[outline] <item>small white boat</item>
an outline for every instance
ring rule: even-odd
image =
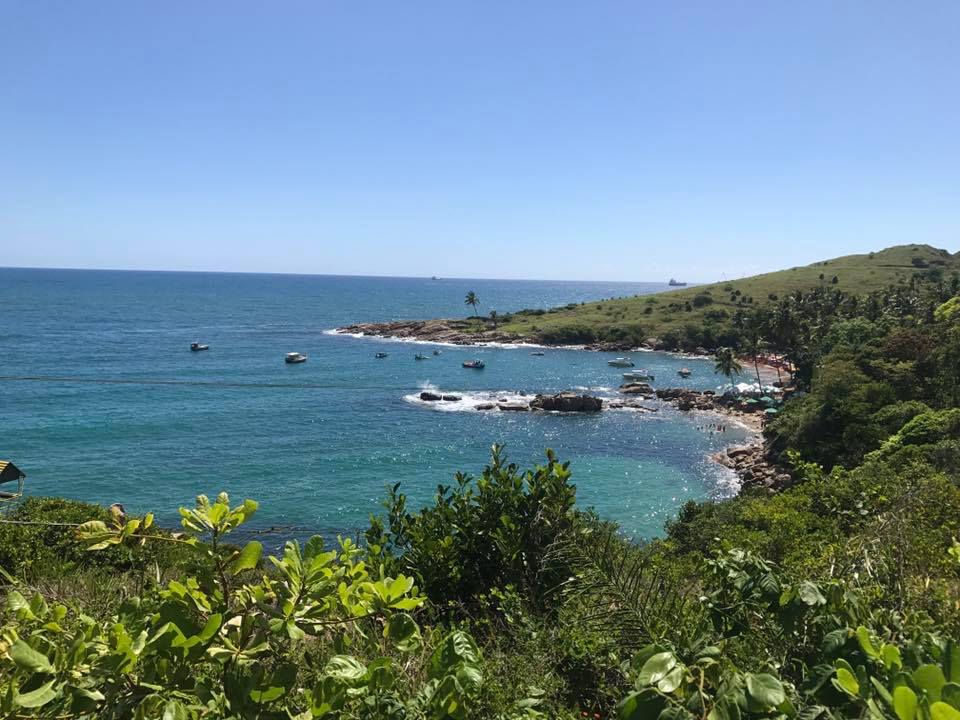
[[[430,359],[430,356],[419,353],[415,355],[415,360],[425,360]]]
[[[634,367],[634,364],[631,358],[625,357],[621,357],[608,361],[608,365],[615,367]]]
[[[644,370],[639,370],[637,371],[631,371],[622,374],[624,380],[638,382],[653,382],[655,379],[654,375]]]
[[[389,354],[385,352],[377,352],[375,355],[376,358],[381,359],[386,358]]]
[[[484,361],[477,359],[469,361],[462,362],[462,366],[465,368],[472,369],[484,369],[485,365]]]
[[[284,359],[286,363],[291,364],[304,363],[307,359],[307,355],[299,352],[287,352]]]
[[[193,352],[209,350],[209,345],[205,344],[202,344],[198,342],[192,342],[190,348]]]
[[[681,378],[688,378],[692,374],[690,369],[684,367],[678,370],[677,373]]]

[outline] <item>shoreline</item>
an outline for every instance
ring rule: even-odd
[[[763,435],[763,413],[747,410],[738,403],[720,402],[724,396],[712,391],[702,391],[674,388],[655,390],[648,386],[639,392],[624,392],[625,384],[617,391],[622,395],[657,399],[684,411],[698,411],[712,414],[744,428],[751,436],[746,443],[731,443],[718,452],[708,454],[706,458],[736,473],[740,486],[739,493],[752,488],[762,488],[773,493],[792,484],[792,478],[785,468],[775,463],[768,457],[766,442]],[[471,320],[413,320],[375,323],[357,323],[325,331],[329,334],[379,340],[440,345],[450,347],[546,348],[600,352],[662,352],[679,358],[708,359],[714,356],[709,352],[672,351],[659,346],[659,342],[652,338],[640,347],[622,343],[611,343],[576,345],[553,345],[537,342],[529,337],[488,330],[480,333],[464,330]],[[789,384],[792,376],[785,368],[764,362],[758,362],[761,385]],[[756,381],[753,359],[740,357],[743,367],[741,382]],[[497,409],[509,411],[528,410],[526,403],[496,404]],[[604,403],[612,409],[628,408],[636,402],[627,399]]]
[[[626,343],[550,344],[525,336],[494,331],[468,332],[458,329],[468,325],[470,320],[403,320],[399,321],[356,323],[327,330],[324,334],[397,342],[404,342],[451,347],[478,347],[577,350],[592,352],[662,352],[681,359],[713,359],[713,353],[705,350],[673,350],[663,346],[654,337],[639,346]],[[786,369],[777,367],[766,362],[758,362],[762,375],[766,375],[765,382],[772,382],[776,378],[785,377],[788,383],[792,374]],[[750,378],[753,358],[738,357],[745,367],[741,377]]]

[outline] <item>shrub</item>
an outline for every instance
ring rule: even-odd
[[[454,486],[439,485],[433,505],[412,513],[407,509],[406,498],[395,484],[388,493],[386,523],[373,517],[366,535],[374,560],[413,575],[419,586],[440,609],[451,603],[473,603],[491,588],[516,587],[537,606],[547,602],[546,593],[564,577],[564,569],[544,568],[544,558],[552,543],[571,529],[574,518],[575,486],[570,483],[569,465],[559,463],[548,449],[546,464],[524,472],[505,459],[502,446],[493,446],[491,461],[476,480],[462,473],[456,474]]]

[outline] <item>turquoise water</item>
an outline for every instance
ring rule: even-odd
[[[443,354],[418,363],[413,354],[433,350],[420,344],[332,335],[330,329],[351,322],[468,314],[462,299],[468,289],[480,296],[482,311],[539,307],[662,290],[663,284],[551,282],[221,274],[0,269],[0,458],[14,460],[28,475],[28,492],[123,504],[131,511],[153,510],[168,523],[198,493],[228,492],[262,501],[256,524],[289,532],[353,532],[380,508],[385,486],[398,481],[414,502],[424,502],[458,470],[478,472],[487,460],[491,443],[505,442],[511,459],[522,464],[538,462],[547,446],[572,463],[579,501],[638,536],[656,535],[685,499],[721,496],[734,490],[728,472],[706,460],[707,454],[747,434],[731,425],[722,436],[698,429],[714,419],[682,414],[664,405],[655,413],[617,411],[571,416],[475,411],[468,407],[482,397],[579,388],[611,396],[623,371],[606,366],[611,354],[548,349],[544,357],[531,357],[529,348],[440,348]],[[709,362],[657,353],[634,353],[634,358],[664,385],[680,385],[675,371],[684,364],[694,370],[689,387],[717,387],[718,381]],[[424,386],[463,395],[464,402],[439,409],[415,400]],[[285,365],[282,354],[296,350],[310,355],[306,364]],[[478,356],[487,362],[484,371],[463,370],[461,362]],[[211,345],[210,352],[190,353],[188,344],[197,338]]]

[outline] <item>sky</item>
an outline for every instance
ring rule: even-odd
[[[960,2],[808,1],[457,2],[246,1],[165,2],[0,0],[0,266],[70,267],[515,278],[708,282],[904,243],[923,243],[960,251]]]

